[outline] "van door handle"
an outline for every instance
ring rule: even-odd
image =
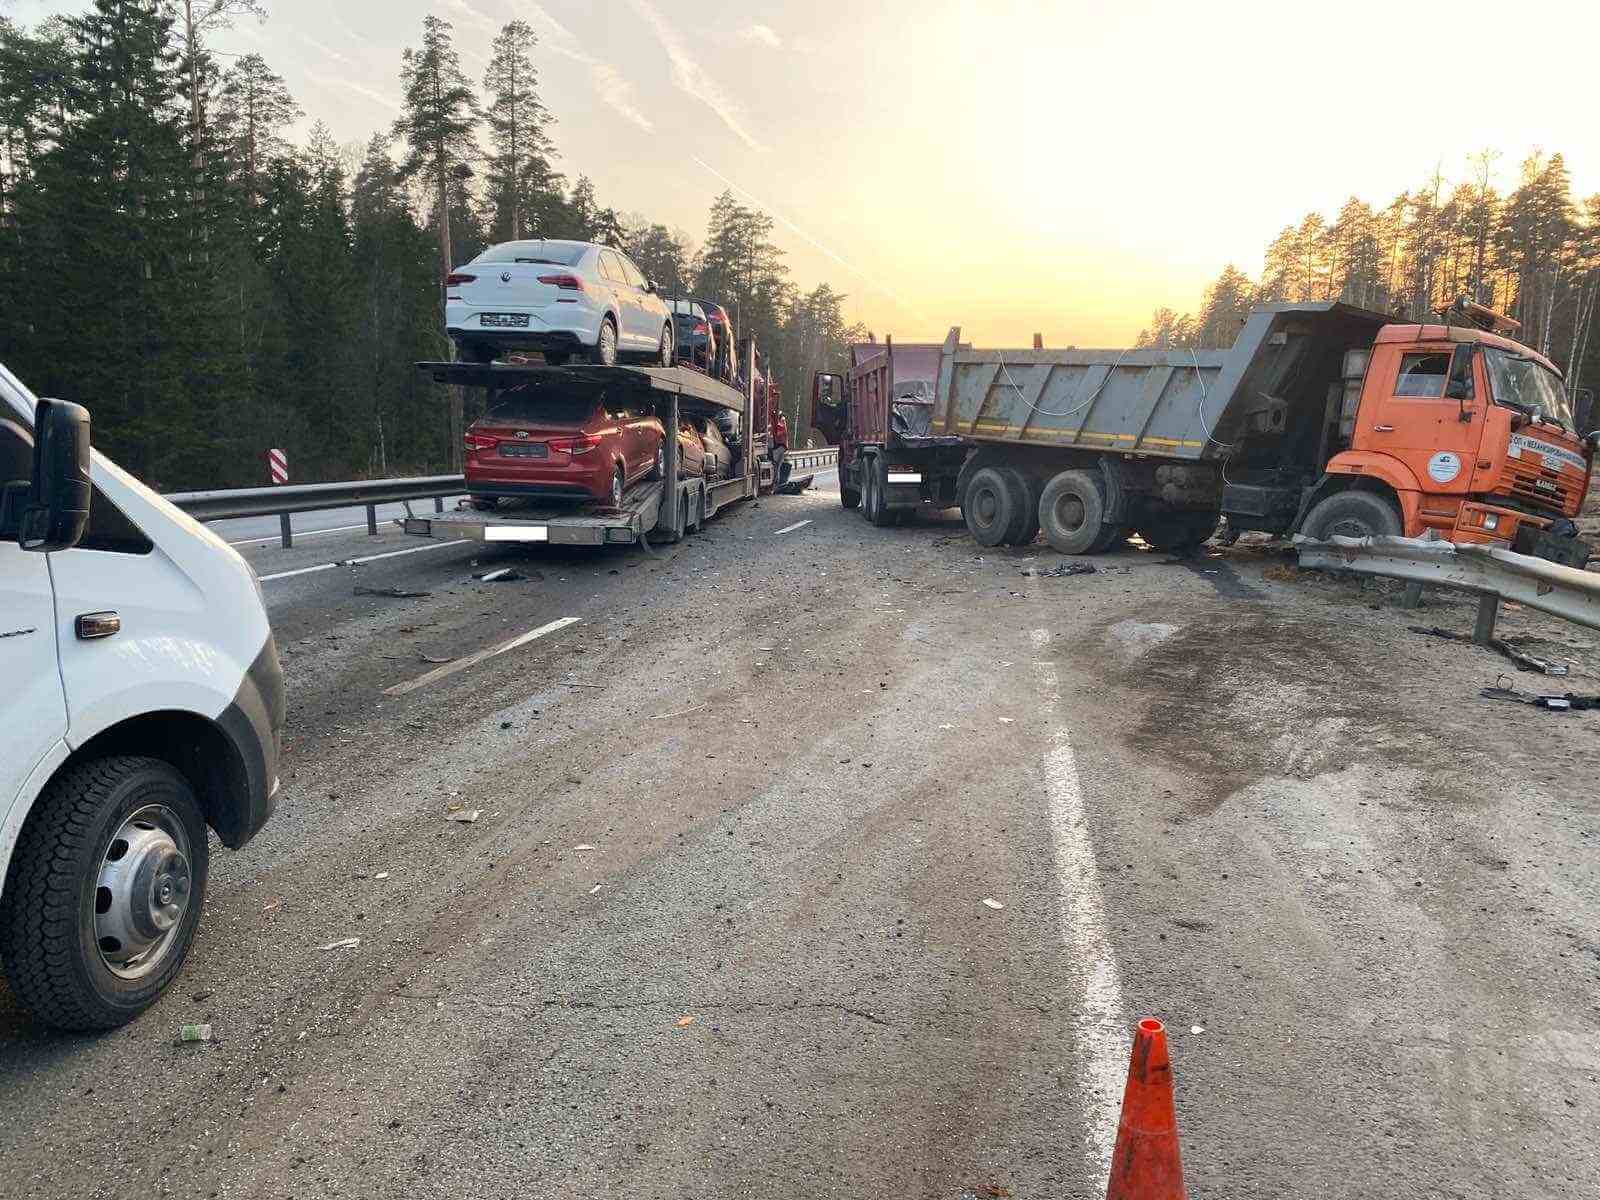
[[[1384,433],[1395,431],[1393,425],[1380,424],[1374,426],[1374,431]]]

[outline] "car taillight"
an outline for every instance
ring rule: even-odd
[[[693,330],[694,335],[706,335],[709,331],[708,326],[703,322],[697,322]]]
[[[551,439],[548,444],[551,451],[565,452],[575,456],[587,453],[595,449],[601,445],[602,439],[599,435],[589,434],[575,437]]]
[[[580,278],[571,274],[556,274],[538,276],[538,283],[556,287],[561,290],[584,291],[583,284]]]
[[[498,438],[468,431],[464,436],[463,441],[464,448],[470,451],[492,450],[498,445]]]
[[[477,278],[476,275],[460,273],[450,273],[445,282],[447,287],[452,287],[475,282]]]

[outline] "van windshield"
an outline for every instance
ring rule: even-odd
[[[1576,428],[1570,402],[1560,377],[1533,359],[1493,347],[1485,347],[1485,356],[1494,402],[1560,424],[1570,431]]]

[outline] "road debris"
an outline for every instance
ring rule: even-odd
[[[681,1028],[687,1027],[696,1021],[696,1017],[691,1015],[685,1015],[677,1020],[676,1027]]]
[[[1011,724],[1015,723],[1013,718],[1002,717],[998,719],[999,723],[1004,724]]]
[[[361,941],[360,937],[348,937],[320,946],[321,951],[326,952],[344,949],[354,949],[359,947]]]
[[[390,872],[384,871],[376,874],[373,878],[376,880],[381,881],[390,878]]]
[[[455,661],[453,657],[437,657],[423,653],[418,656],[423,663],[433,665],[443,665]]]
[[[262,913],[270,913],[275,911],[281,907],[282,903],[281,899],[273,899],[264,903],[262,909]]]
[[[185,1024],[180,1027],[178,1038],[178,1043],[204,1043],[213,1041],[213,1032],[211,1024]]]
[[[191,1000],[197,1003],[202,1002],[214,995],[214,991],[210,990],[203,990],[195,992],[191,996]]]
[[[405,590],[397,587],[391,588],[374,588],[362,586],[356,586],[353,591],[353,595],[386,598],[425,598],[430,597],[432,593],[428,591]]]
[[[460,823],[467,824],[474,823],[481,817],[482,809],[461,809],[447,813],[447,819]]]
[[[597,884],[589,890],[589,895],[593,895],[597,893],[601,890],[601,885]]]
[[[525,581],[527,577],[510,566],[473,576],[480,582],[512,582]]]
[[[1205,1033],[1205,1027],[1198,1025],[1193,1025],[1191,1028],[1192,1035],[1199,1035]]]
[[[574,851],[587,852],[596,850],[596,846],[586,843],[582,843],[573,847]]]
[[[1048,568],[1038,568],[1030,566],[1021,569],[1020,574],[1025,577],[1048,578],[1059,578],[1097,573],[1098,569],[1093,563],[1077,560],[1073,560]]]
[[[992,897],[985,897],[982,901],[983,905],[993,910],[1003,910],[1005,905]]]
[[[1569,665],[1556,663],[1521,650],[1500,638],[1491,638],[1486,645],[1511,661],[1521,670],[1562,677],[1570,673]],[[1414,633],[1446,640],[1475,644],[1473,636],[1437,627],[1410,626],[1409,630]]]
[[[1479,692],[1480,698],[1522,704],[1558,712],[1579,711],[1590,711],[1600,709],[1600,696],[1588,696],[1569,693],[1561,695],[1545,695],[1525,693],[1508,687],[1500,686],[1498,679],[1496,685],[1485,687]]]

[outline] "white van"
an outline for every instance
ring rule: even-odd
[[[275,805],[284,702],[280,668],[258,581],[249,565],[226,543],[90,448],[88,411],[74,404],[35,398],[0,365],[0,956],[13,992],[42,1022],[66,1029],[106,1029],[125,1023],[154,1002],[181,969],[201,915],[208,867],[208,827],[229,848],[241,847],[263,826]]]

